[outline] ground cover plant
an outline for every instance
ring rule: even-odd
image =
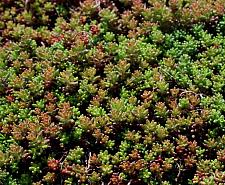
[[[220,185],[225,184],[225,61],[225,0],[80,0],[1,0],[0,5],[0,184],[7,185],[62,185],[84,185],[88,184],[103,185],[172,185],[181,184]]]

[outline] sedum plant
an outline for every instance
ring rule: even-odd
[[[9,185],[74,184],[78,185],[97,184],[121,185],[130,184],[150,185],[197,184],[225,184],[224,164],[225,139],[224,135],[225,115],[225,65],[224,61],[225,47],[225,13],[224,0],[203,0],[195,1],[173,0],[77,0],[25,0],[2,0],[0,4],[0,184]]]

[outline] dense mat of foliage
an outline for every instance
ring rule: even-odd
[[[73,184],[143,185],[196,184],[206,185],[225,184],[225,31],[224,0],[145,0],[86,0],[82,1],[56,0],[1,0],[0,5],[0,184],[8,185]]]

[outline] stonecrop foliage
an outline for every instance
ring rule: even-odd
[[[7,185],[125,185],[175,185],[181,184],[220,185],[225,184],[225,34],[225,0],[67,0],[0,0],[0,184]]]

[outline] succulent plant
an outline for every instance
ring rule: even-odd
[[[19,1],[3,0],[0,4],[0,184],[12,185],[21,184],[107,184],[112,185],[135,184],[165,184],[225,184],[224,163],[225,139],[224,135],[225,115],[225,77],[224,50],[225,36],[224,28],[225,22],[225,9],[223,0],[204,0],[194,1],[172,0],[82,0],[78,1],[66,0],[17,0]]]

